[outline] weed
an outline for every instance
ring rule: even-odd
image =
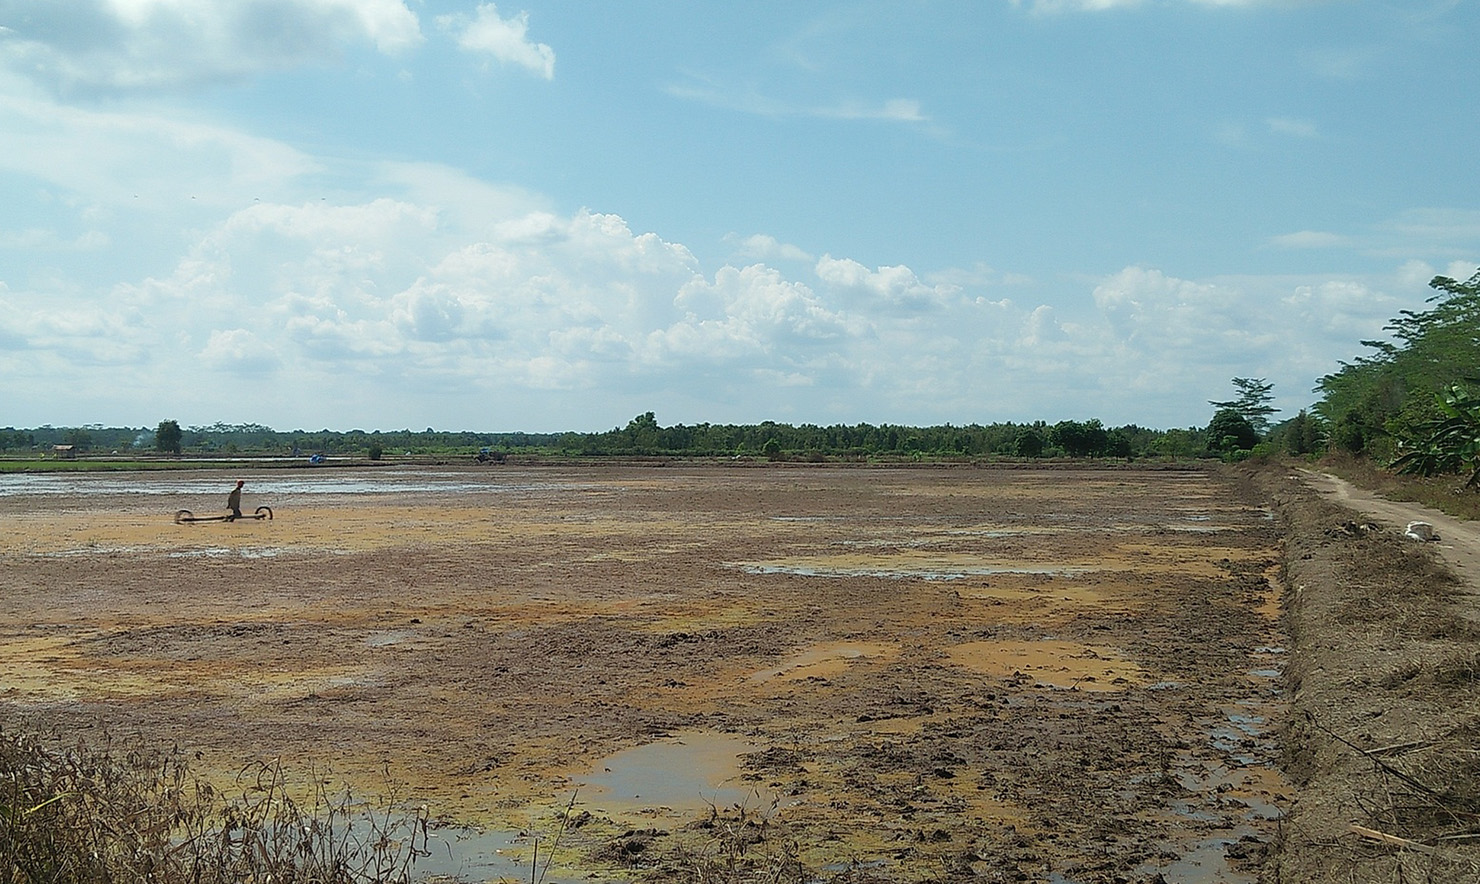
[[[347,790],[332,793],[325,778],[314,775],[305,800],[296,799],[280,762],[259,762],[245,767],[235,782],[241,795],[229,798],[192,774],[181,751],[117,750],[106,737],[97,747],[81,743],[61,749],[48,748],[39,738],[0,730],[0,884],[96,884],[120,881],[146,881],[164,884],[235,884],[265,880],[285,884],[407,884],[414,859],[425,854],[428,821],[425,811],[397,809],[392,799],[375,806],[356,801]]]

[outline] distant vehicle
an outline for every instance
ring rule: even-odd
[[[480,464],[494,463],[501,464],[505,462],[507,456],[502,452],[495,451],[490,447],[482,447],[474,458]]]

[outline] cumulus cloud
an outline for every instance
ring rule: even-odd
[[[864,293],[877,302],[898,306],[924,308],[941,302],[955,292],[955,287],[947,284],[931,286],[922,283],[910,268],[902,265],[880,267],[872,271],[852,259],[838,259],[826,254],[816,263],[815,272],[820,279],[837,288]]]
[[[726,241],[735,247],[737,258],[765,261],[783,260],[788,261],[812,262],[814,257],[798,246],[781,242],[774,237],[763,234],[754,234],[744,238],[732,233],[726,236]]]
[[[63,4],[41,0],[18,0],[6,4],[8,28],[0,34],[0,66],[58,92],[111,92],[171,89],[240,78],[254,73],[319,62],[355,44],[369,45],[384,53],[395,53],[418,45],[422,39],[417,18],[400,0],[220,0],[208,4],[181,0],[91,0]]]
[[[521,12],[506,19],[500,16],[494,3],[478,5],[474,18],[460,14],[442,15],[436,20],[442,28],[454,34],[459,47],[465,51],[485,54],[503,63],[521,67],[547,80],[554,77],[555,52],[549,45],[532,41],[528,35],[529,16],[527,12]]]
[[[276,143],[214,128],[3,98],[0,107],[22,125],[0,128],[0,166],[60,194],[55,205],[76,213],[69,233],[38,228],[0,233],[0,245],[55,252],[48,267],[0,280],[0,373],[21,391],[92,390],[102,366],[110,384],[136,392],[122,418],[77,394],[85,420],[257,420],[283,426],[425,425],[593,430],[655,408],[677,420],[944,421],[1090,417],[1166,424],[1225,389],[1229,376],[1266,376],[1297,396],[1404,306],[1421,303],[1428,277],[1460,256],[1409,265],[1382,286],[1360,279],[1182,279],[1152,268],[1130,267],[1091,283],[1035,280],[983,266],[921,270],[902,264],[871,265],[833,252],[817,257],[765,234],[731,238],[732,262],[706,268],[684,244],[633,228],[616,213],[556,208],[543,197],[431,163],[353,163],[305,155]],[[1477,244],[1473,213],[1432,210],[1394,218],[1389,235]],[[119,271],[122,250],[157,216],[172,221],[136,273]],[[341,202],[321,198],[321,183],[355,177],[371,195]],[[38,394],[26,407],[52,421],[66,419]],[[96,144],[91,163],[77,163],[67,144]],[[1304,231],[1279,244],[1312,247],[1325,235]],[[110,260],[72,261],[68,249],[90,248]],[[95,282],[81,266],[113,268]],[[1045,415],[1048,401],[1072,412]]]

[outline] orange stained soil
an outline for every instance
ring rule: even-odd
[[[716,797],[769,807],[812,869],[863,860],[899,879],[928,878],[949,862],[1098,876],[1145,874],[1183,852],[1202,856],[1213,838],[1268,840],[1275,824],[1261,811],[1284,800],[1269,731],[1279,712],[1278,539],[1265,509],[1225,477],[1189,470],[672,465],[262,471],[248,475],[244,506],[272,505],[272,521],[174,523],[177,508],[213,516],[226,496],[199,491],[214,475],[126,474],[8,490],[0,476],[0,723],[88,734],[99,720],[113,733],[197,750],[210,776],[224,777],[254,757],[312,763],[373,791],[389,778],[448,821],[548,832],[572,796],[595,817],[560,856],[569,873],[603,868],[600,840],[640,824],[679,834]],[[1252,881],[1251,871],[1220,860],[1217,881]]]

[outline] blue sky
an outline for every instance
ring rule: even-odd
[[[0,426],[257,422],[284,429],[604,430],[649,410],[662,422],[943,423],[1083,419],[1164,427],[1204,425],[1235,376],[1270,379],[1285,417],[1313,402],[1312,387],[1401,310],[1422,308],[1435,273],[1467,278],[1480,260],[1480,194],[1473,156],[1480,131],[1480,70],[1468,62],[1480,20],[1475,2],[1300,2],[1296,0],[985,0],[975,3],[483,3],[442,0],[0,0]]]

